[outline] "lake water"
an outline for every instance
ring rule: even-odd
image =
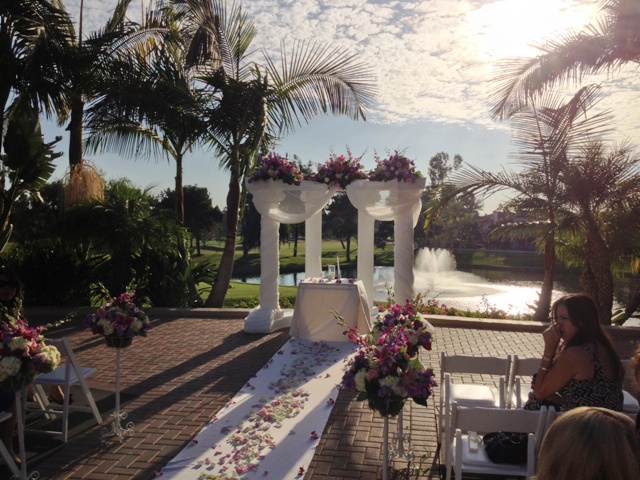
[[[542,271],[530,272],[500,271],[475,269],[471,271],[456,270],[455,259],[449,251],[441,249],[423,249],[417,254],[414,271],[415,279],[414,286],[416,292],[424,292],[428,298],[436,298],[438,302],[458,309],[485,310],[486,304],[513,314],[532,313],[542,281]],[[387,301],[387,289],[393,286],[393,267],[374,267],[374,301]],[[558,276],[554,285],[554,298],[569,292],[576,292],[580,290],[577,278],[563,278]],[[305,278],[304,272],[280,275],[279,284],[285,286],[295,286]],[[260,284],[260,277],[250,277],[243,279],[233,279],[237,281]],[[341,271],[343,277],[355,276],[355,272]]]

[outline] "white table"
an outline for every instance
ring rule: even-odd
[[[297,293],[296,302],[289,334],[293,337],[310,339],[316,341],[350,341],[347,336],[343,334],[345,328],[341,326],[331,312],[335,309],[350,327],[357,326],[360,334],[368,333],[371,329],[369,304],[364,285],[362,281],[345,279],[329,281],[311,278],[300,282]]]

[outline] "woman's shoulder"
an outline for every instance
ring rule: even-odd
[[[594,349],[592,345],[588,344],[584,344],[580,345],[572,346],[566,348],[562,353],[561,357],[565,362],[568,361],[574,362],[577,361],[592,361],[594,357]]]

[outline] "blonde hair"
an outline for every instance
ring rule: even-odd
[[[640,452],[636,439],[634,422],[627,416],[621,413],[598,407],[578,407],[565,413],[553,423],[543,441],[539,455],[538,473],[535,480],[599,480],[607,478],[619,480],[640,480]]]

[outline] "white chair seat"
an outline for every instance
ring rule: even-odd
[[[59,367],[51,372],[45,374],[41,374],[36,377],[38,383],[52,385],[64,385],[67,381],[65,377],[65,367]],[[87,378],[93,375],[97,372],[97,368],[87,367],[80,367],[83,378]],[[79,383],[79,378],[74,368],[72,369],[69,375],[68,382],[73,385]]]
[[[462,444],[462,461],[463,469],[467,470],[471,469],[475,471],[477,467],[486,467],[487,473],[491,473],[499,475],[519,475],[526,476],[526,465],[523,466],[510,464],[496,464],[489,459],[481,439],[478,444],[478,449],[472,452],[469,447],[469,437],[466,433],[461,436]],[[456,439],[454,436],[453,455],[454,459],[453,463],[456,464]],[[482,472],[476,471],[477,474]],[[498,473],[501,471],[505,473]],[[482,468],[477,470],[482,470]]]
[[[459,405],[483,406],[500,408],[500,393],[498,388],[484,385],[462,384],[449,383],[450,393],[450,397],[449,399],[451,403],[455,402]]]

